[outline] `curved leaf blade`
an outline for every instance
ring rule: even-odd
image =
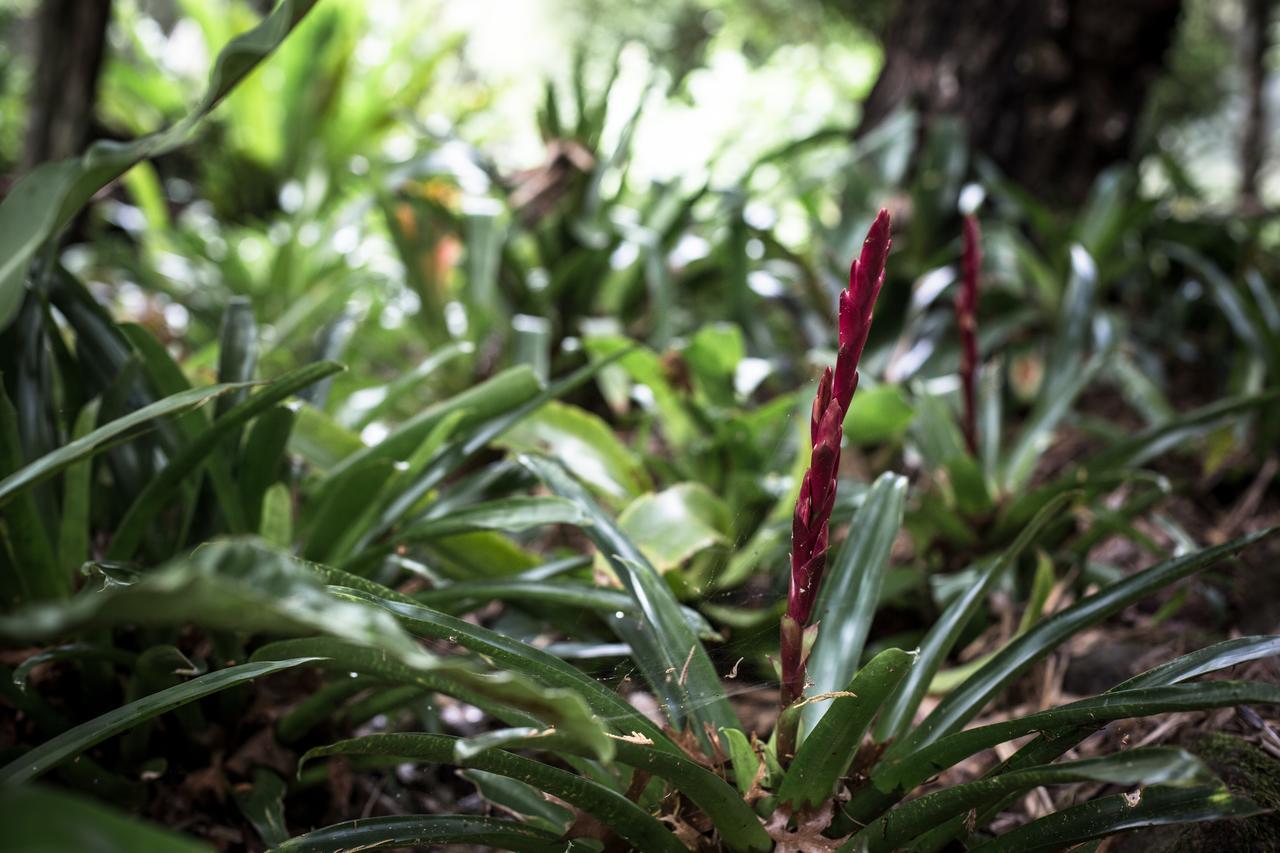
[[[259,677],[315,661],[317,658],[305,657],[278,661],[243,664],[201,676],[134,701],[69,730],[41,744],[0,769],[0,783],[21,783],[35,778],[61,762],[117,734],[154,717],[216,692],[244,683]]]

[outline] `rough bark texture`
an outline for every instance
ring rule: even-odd
[[[1260,196],[1260,175],[1266,155],[1266,127],[1265,96],[1266,62],[1271,0],[1245,0],[1245,17],[1242,35],[1246,106],[1241,142],[1241,181],[1240,204],[1243,213],[1261,213],[1263,208]]]
[[[87,143],[99,70],[102,60],[111,6],[110,0],[44,0],[39,9],[36,30],[37,68],[31,91],[24,151],[23,171],[45,161],[65,158],[80,152]]]
[[[886,64],[866,103],[861,131],[868,130],[899,106],[914,105],[925,119],[943,112],[964,118],[975,150],[994,160],[1010,177],[1043,196],[1066,203],[1082,199],[1099,170],[1128,156],[1150,85],[1160,73],[1175,31],[1182,0],[974,0],[962,4],[948,0],[914,0],[900,3],[885,38]]]

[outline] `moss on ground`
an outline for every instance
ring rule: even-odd
[[[1190,850],[1219,851],[1280,851],[1280,762],[1254,745],[1236,736],[1220,732],[1194,733],[1185,739],[1184,748],[1200,757],[1234,793],[1248,797],[1272,812],[1247,819],[1218,821],[1152,833],[1146,837],[1150,845],[1147,849],[1171,853]]]

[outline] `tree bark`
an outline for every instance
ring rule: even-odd
[[[44,161],[62,159],[80,153],[88,142],[98,77],[103,57],[111,6],[110,0],[43,0],[39,8],[36,30],[36,74],[32,84],[22,166],[25,172]]]
[[[1182,0],[973,0],[903,0],[890,24],[885,39],[886,64],[865,104],[860,133],[867,131],[900,106],[911,106],[920,112],[925,127],[935,114],[956,114],[965,121],[974,151],[992,159],[1011,178],[1052,202],[1080,202],[1102,168],[1128,157],[1149,88],[1161,71],[1174,34]]]
[[[1260,194],[1260,175],[1266,155],[1266,124],[1265,99],[1266,59],[1271,0],[1245,0],[1242,39],[1246,105],[1240,151],[1241,159],[1241,188],[1239,200],[1241,211],[1248,214],[1261,213],[1263,208]]]

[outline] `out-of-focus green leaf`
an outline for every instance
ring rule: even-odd
[[[0,504],[0,561],[5,567],[0,585],[7,605],[65,597],[70,591],[70,575],[60,570],[58,556],[34,494],[28,490],[16,495],[5,504]],[[22,440],[19,430],[18,415],[0,383],[0,473],[8,475],[0,487],[33,466],[23,466]]]
[[[407,459],[429,435],[438,423],[453,412],[462,411],[467,413],[458,427],[463,431],[510,411],[536,397],[542,388],[532,370],[525,365],[503,372],[459,394],[429,406],[400,426],[378,444],[352,453],[334,464],[326,476],[331,479],[367,459],[376,458],[398,460]]]
[[[20,491],[59,473],[72,464],[106,448],[111,443],[128,437],[140,427],[156,419],[190,410],[222,394],[237,389],[237,385],[214,385],[171,396],[114,420],[73,441],[68,443],[5,477],[0,483],[0,507]]]
[[[289,548],[293,541],[293,500],[289,488],[282,483],[275,483],[269,487],[263,496],[259,533],[267,542],[282,548]]]
[[[101,853],[199,853],[213,849],[196,840],[149,824],[77,795],[37,785],[5,785],[0,788],[0,823],[4,828],[5,844],[25,853],[62,853],[73,850]]]
[[[109,559],[123,560],[131,557],[141,541],[147,525],[163,507],[173,491],[183,479],[200,466],[211,453],[215,453],[222,441],[250,420],[315,382],[345,368],[333,362],[318,362],[295,370],[273,381],[267,388],[236,406],[218,419],[168,463],[158,476],[149,481],[120,522],[108,550]]]
[[[183,120],[163,131],[130,142],[100,141],[76,158],[39,165],[10,189],[0,208],[0,329],[9,325],[21,300],[24,271],[42,244],[73,218],[97,191],[141,160],[162,154],[181,146],[195,126],[209,112],[286,37],[314,4],[316,0],[283,0],[258,26],[228,42],[218,57],[202,100]]]
[[[92,459],[85,458],[69,466],[65,472],[62,513],[59,522],[58,558],[63,571],[68,574],[74,573],[90,555],[90,504],[92,480]],[[77,416],[72,435],[72,441],[82,438],[95,428],[99,406],[95,400],[85,406]]]
[[[560,459],[577,477],[590,485],[616,505],[632,499],[649,489],[650,485],[643,468],[602,419],[582,409],[551,400],[539,410],[512,426],[495,444],[516,452],[546,453]]]
[[[591,518],[587,512],[571,501],[552,496],[506,498],[472,505],[438,517],[431,517],[407,526],[395,537],[400,541],[424,541],[464,533],[487,530],[497,530],[513,533],[552,524],[566,524],[584,527],[591,524]]]
[[[915,417],[915,412],[898,385],[883,384],[870,388],[860,389],[854,396],[844,422],[844,432],[847,439],[855,445],[868,446],[898,441],[904,435]]]
[[[703,485],[696,483],[681,483],[654,494],[643,495],[627,506],[618,516],[617,525],[661,573],[678,567],[697,553],[714,546],[728,544],[727,530],[731,521],[727,505]]]
[[[289,837],[285,816],[283,800],[287,790],[284,780],[268,769],[260,767],[255,769],[251,786],[247,790],[238,788],[233,791],[236,802],[242,813],[254,827],[263,843],[271,847],[275,847],[285,842]]]
[[[316,658],[305,657],[272,662],[243,664],[201,676],[134,701],[67,731],[39,745],[0,769],[0,782],[11,784],[25,782],[35,778],[61,762],[135,725],[208,695],[246,682],[255,678],[315,661]]]

